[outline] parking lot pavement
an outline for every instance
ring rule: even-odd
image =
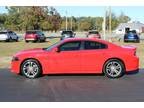
[[[11,73],[9,69],[0,69],[0,101],[23,101],[27,102],[32,101],[47,101],[45,102],[54,101],[76,101],[74,102],[81,101],[96,101],[94,102],[101,101],[124,101],[122,102],[129,101],[144,101],[144,70],[140,70],[140,72],[136,74],[130,75],[126,75],[119,79],[110,79],[100,75],[47,75],[40,78],[34,79],[28,79],[22,76]]]

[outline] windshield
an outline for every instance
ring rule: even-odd
[[[46,48],[44,48],[44,50],[48,50],[48,51],[55,47],[56,46],[62,42],[60,41],[57,42]]]

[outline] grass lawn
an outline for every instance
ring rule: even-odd
[[[0,42],[0,62],[1,60],[0,64],[0,68],[8,68],[10,67],[10,63],[12,55],[22,50],[34,48],[42,48],[47,47],[52,44],[56,42],[57,41],[59,41],[58,37],[57,39],[51,39],[47,42],[43,43],[26,43],[22,41],[23,42]],[[140,58],[140,68],[144,68],[144,42],[142,41],[139,43],[125,43],[116,41],[113,43],[115,43],[119,45],[135,45],[137,48],[137,54]]]

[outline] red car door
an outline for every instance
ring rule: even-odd
[[[80,49],[81,43],[80,41],[77,41],[73,42],[67,42],[63,44],[58,47],[59,51],[57,52],[55,52],[51,53],[48,59],[48,61],[47,61],[50,68],[51,72],[58,73],[77,73],[78,71],[78,74],[81,70],[81,57],[80,53],[81,55],[80,51],[81,53]]]
[[[101,72],[103,65],[103,64],[105,60],[105,54],[107,50],[107,45],[100,43],[92,41],[85,41],[84,46],[84,50],[81,51],[81,63],[82,71],[88,73],[101,73]]]

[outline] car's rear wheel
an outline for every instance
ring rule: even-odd
[[[136,40],[136,43],[140,43],[140,40]]]
[[[25,60],[22,64],[21,67],[21,71],[22,75],[26,76],[25,77],[33,79],[39,77],[40,76],[42,71],[40,63],[36,60],[32,59],[27,59],[29,60]]]
[[[26,43],[30,42],[26,40],[25,40]]]
[[[110,78],[118,78],[124,75],[125,69],[124,64],[119,60],[115,59],[111,59],[109,60],[104,64],[103,71],[106,76]]]

